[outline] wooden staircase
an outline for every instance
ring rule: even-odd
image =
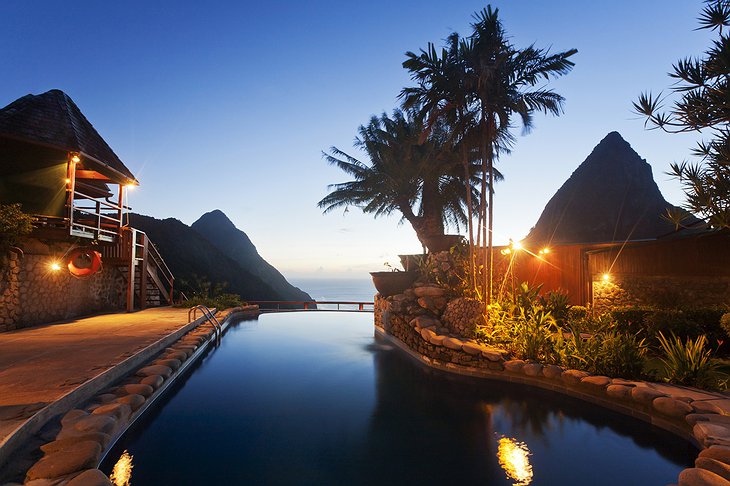
[[[102,254],[102,260],[105,265],[111,265],[117,267],[127,282],[126,303],[127,311],[156,306],[171,305],[173,301],[174,277],[154,245],[144,232],[128,227],[123,227],[119,240],[116,245],[103,247]]]

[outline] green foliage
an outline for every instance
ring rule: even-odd
[[[659,331],[658,337],[663,355],[660,359],[663,365],[664,379],[671,383],[702,388],[717,388],[722,377],[718,363],[712,359],[712,351],[707,348],[707,341],[705,336],[700,336],[695,339],[688,338],[684,341],[680,338],[674,335],[669,338]]]
[[[32,223],[35,219],[31,216],[22,212],[21,205],[19,203],[6,205],[0,204],[0,250],[5,251],[10,247],[17,243],[18,238],[31,233],[33,229]]]
[[[223,293],[215,296],[207,296],[195,295],[188,300],[176,305],[176,307],[183,307],[187,308],[196,306],[197,305],[204,305],[210,308],[215,308],[220,310],[247,305],[246,302],[242,301],[240,296],[236,294]]]
[[[730,312],[726,312],[728,313],[724,313],[721,317],[720,323],[722,328],[725,332],[727,336],[730,336]]]
[[[626,332],[636,333],[644,331],[646,327],[645,323],[648,316],[655,312],[655,309],[647,307],[618,307],[610,311],[611,318],[615,321],[618,328]]]
[[[569,297],[566,292],[558,290],[559,291],[548,291],[545,295],[540,297],[540,302],[544,309],[552,314],[558,324],[563,326],[568,318],[572,307],[569,302]]]
[[[589,309],[584,306],[573,305],[568,309],[566,319],[569,322],[577,320],[584,319],[589,316]]]
[[[646,334],[653,340],[658,340],[658,333],[673,334],[681,338],[696,338],[703,335],[712,343],[724,340],[725,334],[720,323],[721,318],[726,309],[716,308],[698,308],[696,309],[679,309],[657,310],[645,317]]]
[[[556,352],[562,365],[596,374],[631,379],[637,379],[642,377],[645,360],[648,349],[645,340],[635,335],[621,332],[607,325],[599,332],[592,334],[581,333],[575,330],[561,335],[556,344]]]
[[[730,97],[730,85],[727,80],[730,73],[730,37],[723,33],[723,27],[730,25],[730,0],[707,0],[699,20],[701,29],[718,30],[718,35],[703,57],[685,58],[674,64],[670,77],[675,81],[668,90],[676,96],[655,96],[650,93],[643,93],[634,104],[634,110],[646,119],[645,126],[661,129],[670,133],[701,132],[709,135],[710,139],[699,142],[692,152],[699,162],[693,164],[685,162],[671,164],[671,174],[681,182],[686,195],[686,209],[702,216],[714,227],[730,228],[730,135],[730,105],[726,102]],[[668,215],[679,226],[687,213],[681,212]]]

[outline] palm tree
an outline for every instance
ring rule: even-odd
[[[569,58],[578,52],[575,48],[551,55],[548,50],[530,46],[524,49],[516,49],[507,40],[506,34],[498,17],[498,9],[487,8],[475,14],[469,46],[465,51],[472,78],[468,83],[478,104],[483,168],[483,189],[481,209],[489,212],[484,216],[489,226],[483,229],[487,245],[485,258],[487,266],[485,275],[486,303],[490,304],[492,293],[493,257],[493,226],[494,162],[504,148],[510,146],[513,140],[510,132],[513,115],[519,116],[523,133],[528,133],[532,127],[533,116],[536,111],[557,116],[563,112],[564,97],[541,85],[551,79],[569,73],[574,64]],[[486,202],[484,191],[488,193]]]
[[[368,124],[360,127],[355,147],[363,150],[370,159],[369,163],[362,162],[335,147],[323,155],[330,164],[336,165],[355,180],[329,186],[332,191],[317,204],[326,213],[340,207],[356,206],[376,217],[399,211],[411,225],[422,244],[426,247],[430,236],[443,234],[446,224],[457,226],[466,222],[464,192],[453,189],[457,183],[461,187],[460,165],[453,149],[447,142],[449,135],[444,125],[435,126],[430,136],[423,140],[424,123],[415,111],[405,112],[395,109],[392,118],[385,114],[372,118]]]

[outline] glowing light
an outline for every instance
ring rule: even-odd
[[[66,184],[70,184],[71,183],[71,179],[70,178],[66,178],[65,181]]]
[[[610,279],[610,275],[608,273],[604,273],[602,276],[602,280],[605,282],[608,282]]]
[[[56,272],[54,271],[59,271],[63,268],[62,267],[58,262],[54,261],[49,264],[49,266],[50,270]]]
[[[509,255],[511,253],[511,249],[509,248],[505,248],[499,251],[503,255]]]
[[[129,486],[132,473],[133,463],[132,465],[133,456],[131,455],[125,450],[113,468],[110,479],[114,486]]]
[[[136,186],[135,184],[129,183],[131,184],[127,184],[124,186],[129,192],[129,190],[133,190]]]
[[[550,253],[550,249],[546,247],[539,251],[539,254],[548,254]]]
[[[513,242],[512,247],[514,250],[518,251],[523,249],[523,246],[521,242],[517,241],[518,242]]]
[[[532,466],[529,461],[530,451],[524,443],[508,438],[501,438],[499,442],[497,454],[500,466],[505,470],[507,477],[515,481],[512,486],[527,486],[532,482],[533,476]]]
[[[73,156],[72,154],[70,161],[76,164],[80,162],[81,160],[79,156],[80,155],[74,154]]]

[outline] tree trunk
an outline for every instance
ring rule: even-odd
[[[462,160],[465,178],[466,200],[468,217],[469,247],[469,282],[470,288],[474,289],[475,285],[476,272],[475,271],[474,248],[473,219],[471,185],[471,183],[467,152],[462,148]]]

